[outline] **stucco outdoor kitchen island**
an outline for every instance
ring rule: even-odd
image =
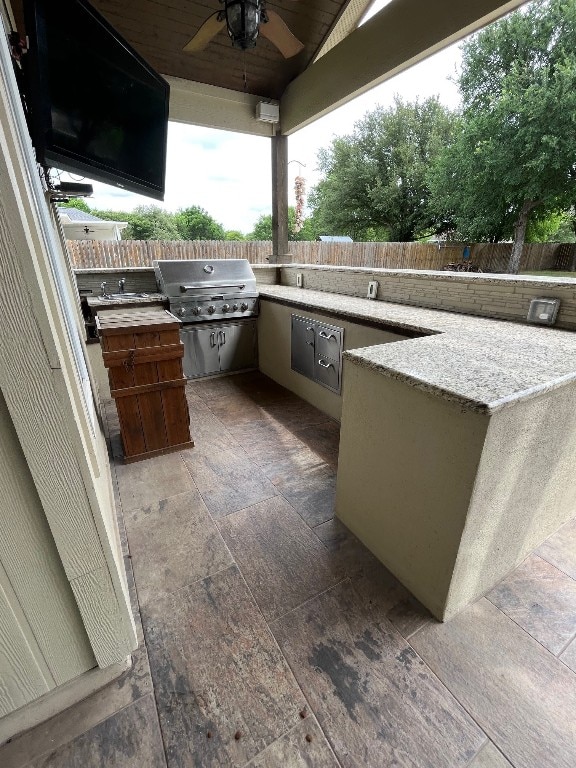
[[[281,285],[262,285],[259,327],[260,369],[292,389],[294,372],[290,370],[287,313],[311,314],[334,324],[367,324],[387,335],[384,342],[345,351],[341,412],[341,432],[335,513],[438,619],[446,620],[489,590],[545,539],[576,513],[576,333],[525,325]],[[338,396],[326,391],[330,410],[330,398]]]

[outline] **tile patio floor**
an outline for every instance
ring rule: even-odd
[[[0,748],[1,768],[205,768],[247,766],[254,768],[412,767],[417,768],[574,768],[576,761],[576,519],[553,536],[489,594],[447,624],[436,622],[332,515],[338,447],[338,424],[257,372],[191,383],[187,389],[196,448],[131,465],[113,464],[128,573],[141,644],[129,673],[78,705]],[[106,408],[112,455],[119,456],[118,422],[112,402]]]

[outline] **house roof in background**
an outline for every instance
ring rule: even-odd
[[[97,229],[101,230],[113,224],[121,230],[125,229],[129,224],[126,222],[100,218],[91,214],[75,208],[69,208],[62,206],[57,206],[58,213],[62,220],[63,224],[67,223],[63,217],[67,217],[67,219],[77,225],[88,224],[92,226],[96,226]]]
[[[76,208],[70,208],[63,206],[58,206],[58,211],[61,216],[64,215],[68,217],[71,221],[78,222],[101,222],[106,220]]]

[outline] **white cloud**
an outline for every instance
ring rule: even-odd
[[[94,182],[94,196],[88,203],[95,208],[117,210],[131,210],[140,205],[158,204],[170,210],[196,205],[203,208],[227,229],[249,232],[261,214],[271,212],[271,176],[269,139],[170,122],[169,127],[165,202],[162,203],[109,186]],[[319,180],[316,165],[319,148],[328,146],[334,136],[349,133],[366,112],[378,105],[389,106],[397,92],[406,102],[437,95],[446,106],[456,108],[459,102],[458,91],[453,82],[460,56],[457,43],[342,107],[288,138],[289,160],[302,162],[302,168],[294,161],[289,164],[289,204],[294,205],[294,178],[300,171],[305,178],[307,190]],[[388,0],[379,0],[384,5]]]

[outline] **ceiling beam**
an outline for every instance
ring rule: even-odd
[[[280,109],[282,133],[288,135],[294,132],[427,57],[479,29],[523,4],[526,0],[467,0],[463,3],[452,0],[393,0],[386,7],[311,65],[287,87],[280,102]]]
[[[169,119],[178,122],[260,136],[272,137],[275,133],[275,125],[256,120],[256,105],[262,101],[277,104],[277,102],[254,95],[164,75],[170,86]]]

